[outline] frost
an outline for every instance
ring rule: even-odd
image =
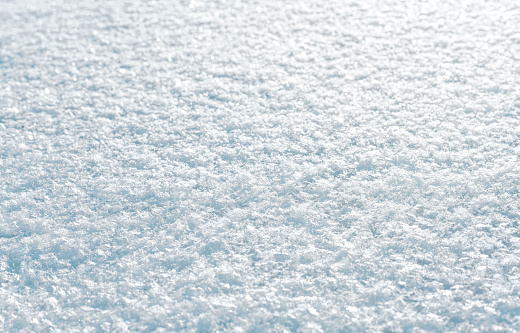
[[[434,1],[246,1],[238,0],[216,1],[12,1],[0,0],[0,331],[325,331],[519,331],[520,223],[520,79],[518,66],[520,7],[510,1],[467,1],[463,4]]]

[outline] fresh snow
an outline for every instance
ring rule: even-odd
[[[301,0],[137,1],[0,0],[0,330],[65,332],[130,331],[330,332],[347,331],[510,331],[520,331],[520,4],[516,1]]]

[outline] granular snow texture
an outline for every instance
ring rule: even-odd
[[[299,331],[303,332],[374,331],[520,331],[520,3],[513,1],[304,0],[150,1],[0,1],[0,331],[92,332],[97,331]]]

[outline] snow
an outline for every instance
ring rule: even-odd
[[[293,2],[277,0],[165,1],[0,1],[0,331],[302,331],[520,331],[520,5],[510,1],[305,0]]]

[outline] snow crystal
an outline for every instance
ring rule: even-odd
[[[389,0],[345,1],[217,0],[199,1],[0,1],[0,331],[328,331],[520,331],[520,160],[520,6],[507,0],[454,2]]]

